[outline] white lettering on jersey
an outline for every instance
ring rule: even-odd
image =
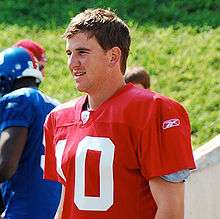
[[[113,204],[113,170],[114,150],[115,146],[109,138],[95,137],[86,136],[85,138],[80,141],[76,152],[75,163],[75,184],[74,197],[74,201],[77,207],[81,210],[101,211],[105,211],[109,209]],[[100,197],[85,196],[85,162],[86,158],[87,150],[91,150],[100,151],[101,153],[99,169],[100,173]]]
[[[56,146],[56,150],[55,154],[56,158],[56,169],[58,174],[66,181],[66,179],[62,170],[62,158],[66,143],[67,140],[65,139],[63,140],[58,141],[57,145]]]

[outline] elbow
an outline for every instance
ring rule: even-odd
[[[11,166],[9,162],[5,161],[1,161],[0,164],[0,183],[4,182],[4,181],[8,180],[15,174],[16,168],[15,169],[12,165]]]

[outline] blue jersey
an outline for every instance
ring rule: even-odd
[[[1,184],[1,188],[4,201],[6,205],[5,216],[6,219],[47,219],[54,218],[55,213],[59,203],[60,197],[61,185],[57,183],[43,179],[43,172],[42,165],[44,157],[44,147],[42,143],[43,133],[43,124],[47,115],[58,103],[38,90],[34,88],[21,88],[10,93],[0,98],[0,132],[9,127],[13,126],[28,127],[28,138],[18,165],[16,172],[11,179]]]

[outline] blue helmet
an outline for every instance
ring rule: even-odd
[[[33,55],[23,48],[19,48],[14,47],[3,50],[0,54],[0,97],[12,91],[13,85],[15,81],[15,80],[24,77],[33,77],[37,79],[38,79],[39,83],[43,80],[43,76],[41,72],[42,71],[39,71],[37,63],[34,58]]]

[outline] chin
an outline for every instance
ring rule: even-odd
[[[80,92],[82,92],[87,93],[91,91],[92,89],[91,90],[92,86],[88,83],[76,83],[76,85],[75,85],[77,90]]]
[[[82,86],[76,85],[76,89],[81,92],[86,92],[88,90],[86,88]]]

